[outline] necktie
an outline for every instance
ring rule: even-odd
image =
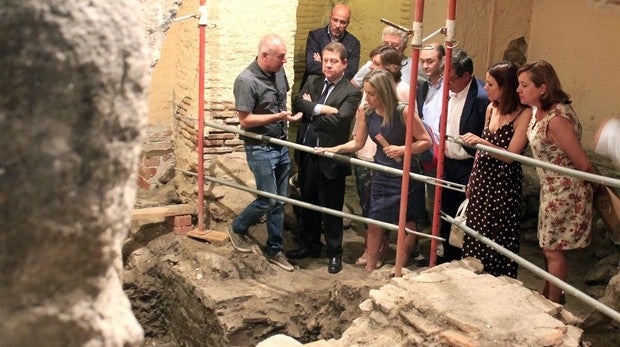
[[[328,93],[330,89],[333,85],[334,84],[326,80],[324,83],[325,83],[325,85],[321,95],[320,96],[317,102],[319,104],[324,104],[325,101],[327,97]]]
[[[314,124],[312,122],[307,125],[306,132],[304,139],[304,145],[314,147],[319,145],[318,135],[316,133]],[[317,102],[319,104],[324,104],[330,89],[334,84],[326,80],[325,81],[324,88]]]

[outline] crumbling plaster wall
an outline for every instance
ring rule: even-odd
[[[0,124],[3,134],[0,138],[0,297],[0,346],[140,346],[143,342],[143,331],[132,312],[129,301],[122,288],[121,246],[126,236],[136,192],[135,172],[146,115],[146,91],[149,81],[146,46],[138,1],[132,0],[117,1],[93,0],[87,2],[67,0],[4,0],[0,9]]]

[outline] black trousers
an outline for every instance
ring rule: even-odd
[[[445,158],[444,165],[444,179],[452,182],[467,185],[473,166],[474,159],[468,159],[460,160]],[[454,217],[460,204],[465,200],[465,193],[458,192],[451,189],[442,188],[441,210],[450,216]],[[444,253],[443,261],[448,262],[462,258],[462,249],[452,246],[447,241],[443,243]],[[451,225],[448,221],[441,220],[440,231],[440,236],[446,240],[448,240],[450,233]]]
[[[302,201],[335,210],[342,211],[345,193],[345,174],[337,174],[335,178],[329,178],[321,171],[319,157],[314,155],[307,155],[302,161],[299,171],[300,188]],[[302,246],[310,250],[315,250],[320,249],[321,245],[320,236],[324,233],[327,246],[327,257],[342,256],[343,221],[342,218],[304,208],[301,211],[302,233],[298,236]]]

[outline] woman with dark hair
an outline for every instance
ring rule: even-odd
[[[466,194],[469,199],[467,210],[467,226],[515,253],[519,253],[520,227],[520,217],[522,197],[522,169],[520,163],[507,158],[479,150],[476,155]],[[487,91],[490,103],[485,117],[485,125],[481,138],[469,132],[461,137],[463,141],[471,145],[482,144],[520,154],[527,144],[526,132],[532,114],[531,109],[521,104],[516,91],[518,83],[517,76],[517,68],[512,62],[502,61],[491,66],[486,74],[484,89]],[[475,257],[481,260],[485,272],[497,276],[504,275],[517,278],[518,264],[468,235],[465,235],[463,246],[463,255]]]
[[[379,46],[370,52],[371,63],[370,70],[382,69],[391,73],[396,84],[397,95],[399,100],[404,101],[408,101],[409,86],[408,82],[402,80],[402,73],[401,71],[403,54],[390,46]]]
[[[354,139],[344,144],[327,148],[315,148],[316,152],[352,153],[363,147],[369,136],[379,146],[374,157],[375,163],[395,168],[402,169],[405,146],[407,110],[405,103],[399,105],[393,76],[386,70],[373,70],[364,77],[364,89],[366,93],[367,110],[358,109],[356,120],[358,125]],[[389,223],[398,224],[400,208],[400,192],[402,185],[402,177],[377,171],[373,171],[371,182],[371,188],[369,218]],[[423,182],[411,180],[409,185],[407,215],[406,226],[412,230],[417,230],[415,220],[423,217],[425,213],[423,196],[424,186]],[[374,225],[369,225],[367,231],[367,239],[366,244],[367,254],[366,271],[371,272],[376,268],[383,231],[381,227]],[[422,153],[432,145],[429,135],[418,116],[413,113],[414,127],[411,132],[413,139],[411,150],[412,154]],[[415,244],[416,239],[414,234],[408,234],[405,238],[405,265]],[[411,172],[419,172],[416,161],[411,160]],[[386,141],[379,141],[381,137]]]
[[[528,127],[527,136],[535,159],[586,172],[595,173],[595,169],[588,158],[580,142],[582,127],[571,105],[570,97],[563,91],[557,74],[549,63],[541,60],[524,64],[518,71],[519,86],[517,90],[522,103],[532,106],[533,116]],[[592,185],[586,181],[542,168],[536,168],[540,181],[540,201],[538,225],[539,244],[543,251],[548,272],[562,280],[566,280],[567,270],[567,261],[565,251],[587,247],[591,239],[592,203]],[[546,298],[557,303],[563,303],[565,299],[562,289],[546,281],[542,293]]]

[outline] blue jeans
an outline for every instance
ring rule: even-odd
[[[257,190],[287,197],[288,181],[290,170],[290,160],[287,147],[276,147],[261,145],[246,145],[245,149],[248,166],[254,175]],[[268,237],[266,247],[266,252],[272,255],[283,249],[284,202],[265,197],[259,196],[242,211],[234,220],[232,224],[233,231],[240,234],[247,233],[249,228],[259,222],[261,217],[266,214]]]

